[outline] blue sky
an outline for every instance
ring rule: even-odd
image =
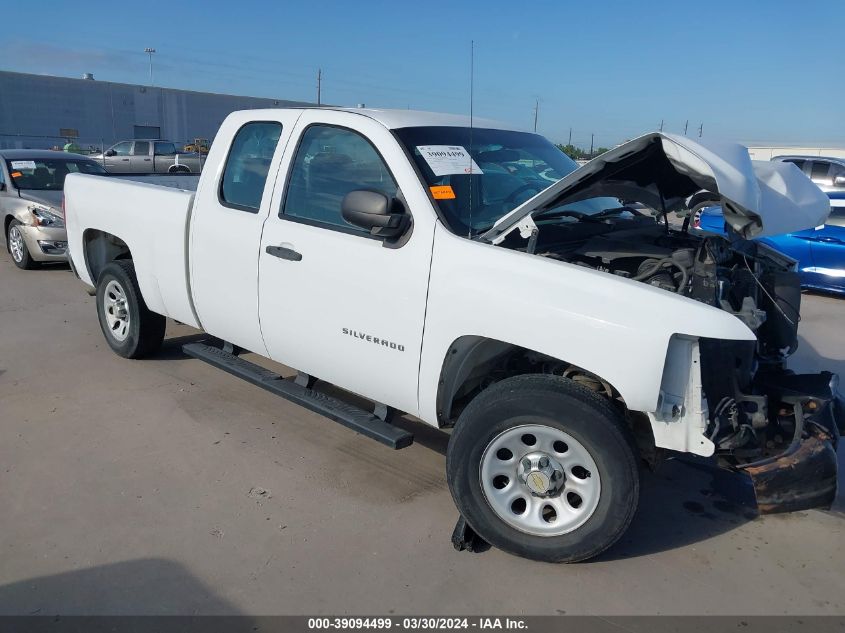
[[[587,147],[594,132],[596,145],[607,146],[656,128],[663,119],[666,131],[682,132],[686,119],[692,136],[703,122],[705,137],[749,142],[845,144],[845,13],[832,3],[775,0],[625,1],[439,2],[371,2],[366,0],[276,2],[210,1],[43,2],[29,5],[20,30],[8,21],[0,32],[0,69],[74,77],[93,71],[97,80],[148,83],[147,46],[157,49],[153,62],[156,85],[198,90],[314,101],[316,69],[322,67],[324,103],[468,112],[470,40],[475,40],[475,113],[531,128],[535,98],[540,98],[539,131],[553,140],[566,142],[571,126],[573,142]]]

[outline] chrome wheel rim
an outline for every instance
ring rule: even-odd
[[[601,495],[601,480],[598,468],[590,453],[582,443],[567,433],[547,425],[529,424],[511,428],[500,434],[489,443],[481,458],[480,475],[483,494],[489,506],[499,518],[512,527],[527,534],[549,537],[569,533],[581,527],[594,513]]]
[[[14,260],[19,263],[22,262],[24,255],[24,244],[22,235],[18,227],[14,225],[9,231],[9,243],[10,251]]]
[[[115,280],[110,280],[106,286],[103,297],[103,304],[107,325],[111,335],[116,341],[121,342],[127,338],[129,332],[130,318],[127,303],[126,295],[121,285]]]

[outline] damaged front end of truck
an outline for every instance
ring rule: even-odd
[[[690,452],[715,455],[722,465],[747,474],[753,483],[761,514],[829,506],[835,497],[837,481],[837,445],[845,423],[845,405],[838,391],[839,377],[825,370],[814,374],[795,374],[786,364],[798,346],[801,294],[796,262],[752,238],[790,232],[822,224],[829,212],[829,199],[792,164],[751,161],[745,148],[738,145],[706,146],[674,135],[650,134],[620,146],[571,173],[500,220],[481,237],[491,243],[645,283],[731,313],[753,332],[757,340],[742,341],[701,338],[675,341],[680,360],[673,366],[671,342],[663,380],[679,383],[674,396],[662,392],[657,412],[649,414],[655,434],[678,430],[674,423],[686,419],[692,439],[662,444],[687,447]],[[728,236],[690,233],[690,209],[704,198],[722,206]],[[622,206],[597,213],[582,213],[576,203],[599,198],[617,198]],[[688,365],[700,362],[693,373]],[[671,223],[670,212],[679,220]]]

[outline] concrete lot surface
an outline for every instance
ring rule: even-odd
[[[182,354],[179,339],[197,332],[170,323],[167,348],[152,360],[128,361],[115,356],[103,341],[92,300],[66,268],[18,271],[4,250],[0,256],[0,614],[207,614],[228,613],[263,614],[845,614],[845,558],[841,554],[845,534],[841,499],[832,510],[756,518],[747,481],[702,462],[672,461],[645,477],[639,513],[625,538],[597,561],[565,567],[529,562],[492,550],[479,554],[455,553],[449,540],[457,515],[444,480],[446,436],[412,423],[418,442],[406,450],[393,451]],[[844,302],[805,294],[802,345],[795,365],[845,371]]]

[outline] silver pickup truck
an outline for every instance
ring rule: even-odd
[[[200,173],[204,159],[201,154],[178,152],[176,144],[171,141],[152,139],[137,139],[118,142],[100,154],[90,156],[101,163],[109,173]]]

